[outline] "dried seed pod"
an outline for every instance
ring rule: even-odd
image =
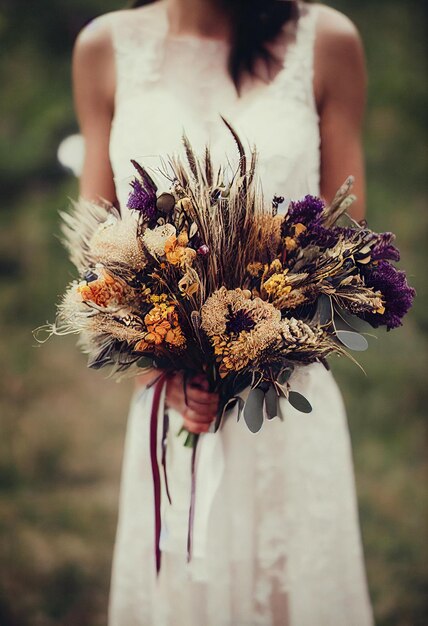
[[[209,251],[208,245],[204,244],[200,246],[197,251],[201,256],[205,256],[208,255]]]
[[[84,278],[88,284],[89,283],[92,282],[98,279],[98,275],[92,271],[90,270],[89,270],[84,274]]]
[[[173,195],[169,193],[163,193],[157,198],[156,205],[157,209],[162,213],[168,215],[173,209],[175,205],[175,199]]]

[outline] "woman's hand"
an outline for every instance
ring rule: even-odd
[[[216,417],[218,408],[218,394],[212,393],[208,391],[208,382],[203,375],[195,377],[187,382],[186,392],[185,394],[183,376],[180,372],[167,379],[166,401],[167,406],[176,410],[183,415],[184,419],[183,426],[190,432],[199,434],[208,431],[211,424]]]

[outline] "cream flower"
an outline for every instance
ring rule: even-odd
[[[264,320],[275,321],[280,321],[281,317],[280,311],[271,304],[264,301],[257,297],[252,299],[249,291],[240,289],[228,290],[224,287],[222,287],[209,297],[203,306],[201,311],[202,319],[202,327],[209,336],[238,333],[242,330],[250,330],[258,323]]]
[[[165,244],[171,237],[176,236],[176,228],[171,224],[167,223],[167,224],[151,229],[147,228],[142,236],[142,240],[144,245],[150,254],[156,257],[161,257],[165,255]]]
[[[114,214],[110,214],[105,222],[99,225],[92,237],[89,243],[90,255],[98,262],[108,264],[113,262],[129,264],[136,269],[143,269],[146,264],[146,258],[142,250],[136,235],[138,226],[135,217],[130,214],[122,219],[117,218]]]
[[[273,305],[258,298],[251,298],[250,292],[239,289],[227,290],[223,287],[207,299],[201,310],[201,326],[210,338],[217,358],[220,363],[220,373],[224,378],[229,372],[241,370],[249,364],[254,365],[261,361],[266,351],[282,340],[282,334],[281,313]]]

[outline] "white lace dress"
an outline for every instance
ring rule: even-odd
[[[198,445],[193,556],[188,564],[186,549],[190,495],[191,453],[177,436],[182,418],[170,410],[167,463],[172,505],[162,492],[161,571],[155,577],[153,488],[149,443],[149,425],[153,390],[142,388],[133,396],[129,418],[122,479],[118,530],[114,555],[109,618],[109,626],[368,626],[372,623],[359,530],[350,442],[343,401],[332,374],[319,364],[297,369],[291,378],[292,387],[309,398],[314,412],[304,416],[284,401],[284,422],[277,419],[267,422],[256,436],[231,414],[217,434],[202,435]],[[226,69],[228,46],[227,42],[169,34],[165,0],[144,7],[107,14],[114,40],[117,80],[116,107],[110,147],[118,197],[124,212],[132,173],[130,157],[153,169],[160,165],[159,156],[181,151],[181,137],[183,129],[198,150],[208,141],[217,162],[237,159],[234,143],[218,116],[221,112],[234,126],[248,146],[256,143],[259,153],[259,171],[267,197],[279,194],[294,199],[319,192],[319,127],[313,92],[313,52],[318,6],[302,7],[297,29],[290,25],[284,30],[286,46],[284,66],[269,84],[249,84],[239,99]]]

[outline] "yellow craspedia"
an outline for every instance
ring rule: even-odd
[[[263,288],[270,297],[277,298],[282,297],[286,295],[292,290],[292,286],[288,284],[287,278],[286,276],[287,270],[286,270],[280,274],[274,274],[263,284]]]

